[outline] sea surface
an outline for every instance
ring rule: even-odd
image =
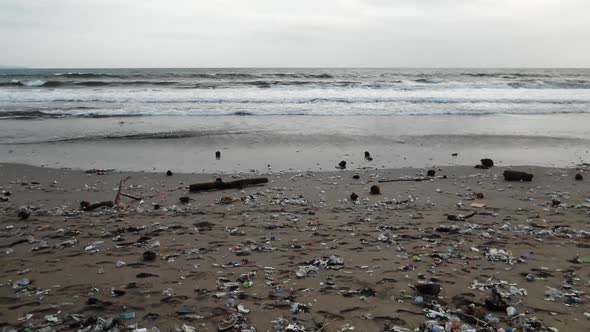
[[[62,69],[40,70],[0,70],[0,118],[120,117],[138,116],[295,115],[431,115],[456,114],[465,115],[512,114],[590,113],[590,69],[333,69]]]
[[[370,166],[360,157],[358,167],[398,167],[443,164],[469,164],[483,156],[497,155],[505,164],[564,166],[589,161],[590,123],[590,69],[262,69],[221,69],[0,69],[0,160],[14,162],[83,168],[92,166],[147,170],[165,168],[172,161],[185,171],[238,171],[246,169],[262,169],[273,166],[289,169],[329,169],[341,159],[359,155],[366,149],[379,156]],[[221,162],[210,158],[216,149],[225,151]],[[451,152],[466,152],[452,159]]]

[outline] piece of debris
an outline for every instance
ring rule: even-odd
[[[374,185],[370,187],[370,193],[373,195],[379,195],[381,192],[380,187],[376,185]]]
[[[486,166],[484,167],[490,168],[494,166],[494,164],[493,160],[488,158],[486,158],[479,160],[481,161],[481,165]]]
[[[92,211],[98,208],[103,207],[107,207],[111,208],[115,206],[114,202],[112,201],[107,201],[92,203],[90,203],[86,201],[81,201],[80,204],[81,209],[85,211]]]
[[[27,207],[25,206],[21,206],[17,211],[17,215],[19,219],[24,220],[28,219],[29,218],[31,214],[31,210]]]
[[[519,181],[528,182],[532,181],[534,175],[526,172],[519,171],[505,170],[503,174],[505,180],[508,181]]]
[[[254,178],[238,180],[226,182],[222,181],[219,177],[215,182],[210,182],[194,184],[189,185],[189,192],[196,192],[210,190],[238,189],[250,186],[261,184],[268,183],[268,178]]]

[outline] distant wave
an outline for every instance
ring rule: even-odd
[[[311,80],[240,80],[213,82],[194,82],[196,83],[166,80],[93,80],[84,81],[40,80],[28,80],[24,81],[14,80],[6,82],[0,82],[0,87],[47,88],[97,87],[169,86],[174,88],[187,89],[215,89],[248,86],[260,88],[285,87],[302,87],[335,88],[341,87],[352,88],[379,89],[416,89],[422,86],[432,85],[438,88],[456,88],[479,89],[487,88],[498,89],[509,87],[516,89],[590,89],[590,80],[573,80],[557,81],[545,80],[541,81],[533,80],[525,80],[506,82],[492,82],[488,83],[478,82],[449,82],[439,79],[431,79],[421,78],[410,81],[403,81],[397,80],[373,82],[365,82],[345,80],[333,80],[329,81]]]
[[[235,111],[237,112],[233,112],[232,115],[241,116],[246,116],[255,115],[254,113],[245,111]]]
[[[123,133],[119,134],[93,135],[81,136],[42,140],[35,140],[18,143],[12,143],[23,145],[30,144],[51,143],[82,142],[108,140],[157,140],[174,139],[213,136],[239,135],[248,133],[247,132],[237,131],[167,131],[165,132],[144,133],[128,134]]]
[[[553,77],[553,75],[540,73],[534,73],[526,72],[528,73],[508,72],[468,72],[459,74],[463,76],[476,77],[485,77],[508,78],[520,78],[524,77],[537,78],[548,78]]]
[[[188,96],[163,98],[161,99],[148,95],[136,96],[114,96],[106,95],[100,98],[92,95],[87,98],[80,97],[66,98],[58,95],[53,99],[43,99],[27,98],[28,96],[18,100],[13,97],[11,102],[38,103],[57,102],[61,104],[88,103],[116,104],[127,103],[154,105],[178,105],[182,104],[189,105],[233,104],[270,105],[279,105],[332,104],[377,104],[392,103],[415,104],[486,104],[525,105],[529,104],[550,105],[571,105],[590,106],[590,98],[584,99],[556,99],[514,98],[485,98],[431,97],[394,96],[390,97],[337,96],[331,97],[318,97],[310,96],[292,97],[287,95],[274,98],[251,98],[238,96],[210,97],[196,97]]]
[[[443,82],[443,80],[439,79],[430,79],[420,78],[422,79],[418,79],[414,80],[414,82],[421,83],[434,84],[438,84]]]
[[[445,109],[431,108],[404,110],[391,109],[387,110],[377,109],[340,109],[336,108],[326,109],[282,109],[278,108],[272,109],[226,110],[196,109],[180,111],[176,110],[158,109],[138,111],[129,114],[126,110],[85,110],[81,109],[61,110],[39,110],[17,111],[0,111],[0,119],[28,120],[35,119],[82,118],[92,119],[167,116],[209,117],[222,116],[420,116],[443,115],[475,116],[501,114],[577,114],[590,113],[590,109],[584,108],[545,108],[531,109],[514,107],[514,108],[495,109],[472,107],[467,109],[463,108],[449,108]]]
[[[109,73],[104,73],[96,72],[98,73],[82,72],[69,72],[65,73],[56,73],[52,75],[57,76],[63,77],[80,78],[89,78],[108,77],[125,77],[122,75],[116,75]]]

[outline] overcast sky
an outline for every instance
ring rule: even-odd
[[[231,0],[0,0],[0,65],[39,67],[389,67],[590,67],[590,0]]]

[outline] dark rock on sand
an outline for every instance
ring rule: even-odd
[[[483,158],[485,159],[481,159],[481,165],[485,166],[486,167],[490,168],[494,166],[494,164],[493,160],[488,158]]]
[[[418,293],[426,295],[434,296],[438,296],[440,294],[441,288],[439,284],[431,283],[427,283],[429,284],[416,284],[415,287],[418,292]]]
[[[503,174],[505,180],[508,181],[519,181],[528,182],[532,181],[534,175],[529,173],[519,171],[505,170]]]
[[[380,188],[380,187],[376,185],[372,185],[370,189],[370,193],[374,195],[379,195],[381,193]]]
[[[151,251],[145,251],[143,254],[143,260],[146,261],[153,261],[155,260],[157,256],[155,252]]]
[[[30,209],[27,207],[23,206],[19,208],[17,212],[17,217],[18,215],[19,219],[24,220],[28,219],[30,217],[31,213]]]

